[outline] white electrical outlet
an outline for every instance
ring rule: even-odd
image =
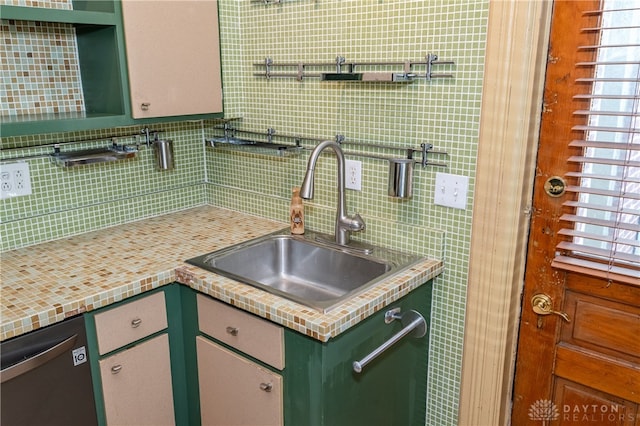
[[[345,188],[354,190],[361,191],[362,167],[361,161],[351,160],[346,160],[345,168],[346,168],[345,184]]]
[[[30,179],[29,166],[27,162],[21,162],[17,163],[0,164],[0,199],[33,194],[32,191]]]
[[[468,186],[468,177],[466,176],[443,173],[436,173],[434,197],[434,203],[438,205],[461,209],[466,209]]]

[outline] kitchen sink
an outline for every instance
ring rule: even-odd
[[[263,236],[187,260],[191,264],[305,305],[325,313],[342,302],[422,260],[422,257],[379,247],[362,245],[342,246],[335,244],[332,236],[306,231],[304,235],[291,235],[287,229]]]

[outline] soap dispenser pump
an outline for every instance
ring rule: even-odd
[[[304,234],[305,230],[304,225],[304,206],[302,200],[299,193],[301,188],[295,187],[293,190],[293,194],[291,199],[290,208],[290,225],[291,233],[297,235]]]

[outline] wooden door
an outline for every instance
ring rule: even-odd
[[[593,52],[577,47],[598,44],[597,33],[575,29],[598,26],[599,14],[585,15],[584,11],[600,10],[600,1],[585,0],[581,1],[555,1],[554,6],[545,89],[545,106],[542,119],[521,318],[516,365],[511,425],[517,426],[534,424],[573,425],[640,425],[640,285],[596,278],[582,273],[568,272],[552,267],[557,245],[563,238],[558,232],[563,226],[560,216],[568,210],[562,203],[575,196],[569,191],[559,196],[553,188],[554,176],[562,177],[578,168],[567,161],[570,155],[580,155],[581,148],[569,148],[568,141],[577,139],[572,127],[586,120],[573,111],[589,108],[588,101],[575,100],[576,78],[592,76],[593,66],[574,66],[576,62],[594,60]],[[539,312],[550,311],[547,315],[534,313],[534,304]],[[565,178],[569,185],[576,184]]]

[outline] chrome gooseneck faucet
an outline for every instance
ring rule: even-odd
[[[319,143],[313,150],[309,158],[307,169],[300,191],[300,196],[305,199],[313,199],[314,193],[314,171],[316,163],[322,151],[327,148],[330,148],[336,153],[338,169],[337,177],[338,181],[337,184],[338,196],[335,229],[335,242],[340,245],[347,245],[350,241],[350,232],[357,232],[365,229],[365,223],[361,216],[357,213],[351,217],[346,214],[345,197],[345,161],[344,154],[339,144],[333,141],[330,140]]]

